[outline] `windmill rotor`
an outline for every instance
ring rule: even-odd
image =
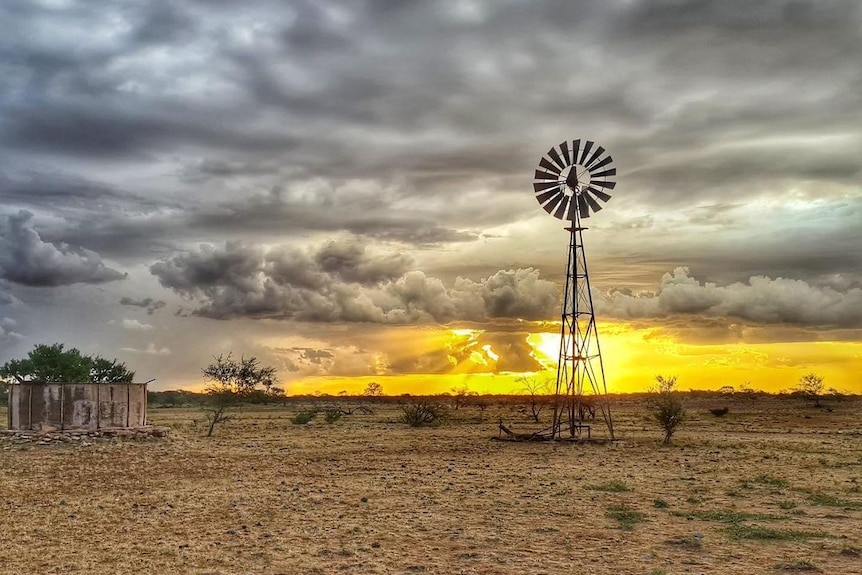
[[[533,186],[537,201],[546,212],[559,219],[573,221],[577,218],[586,218],[603,208],[602,203],[606,203],[612,197],[607,191],[615,189],[616,183],[612,178],[616,176],[616,170],[613,166],[613,160],[603,147],[596,145],[593,141],[576,139],[572,141],[565,141],[549,150],[540,160],[539,165],[535,171]]]

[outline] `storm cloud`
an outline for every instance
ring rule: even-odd
[[[105,265],[97,253],[84,249],[77,249],[62,243],[57,245],[43,241],[33,226],[33,213],[21,209],[17,214],[8,216],[0,220],[0,278],[18,284],[37,287],[66,285],[76,283],[101,283],[123,279],[126,275]]]
[[[546,319],[557,304],[560,295],[554,283],[539,278],[539,272],[532,269],[502,270],[478,282],[460,276],[451,287],[419,270],[410,270],[411,260],[402,254],[371,254],[355,240],[330,241],[316,249],[262,248],[229,241],[223,248],[206,245],[153,264],[150,269],[163,286],[197,302],[195,313],[207,317],[225,319],[241,316],[277,318],[324,322],[344,321],[400,324],[418,322],[441,322],[503,318]]]

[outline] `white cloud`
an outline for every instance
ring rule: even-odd
[[[134,319],[122,319],[122,327],[127,330],[132,331],[148,331],[153,329],[153,326],[149,324],[146,324]]]

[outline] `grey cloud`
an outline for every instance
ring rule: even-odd
[[[126,275],[105,265],[97,253],[84,249],[76,249],[65,244],[56,245],[44,242],[33,227],[31,212],[21,210],[15,215],[9,215],[0,221],[0,278],[11,282],[29,286],[57,286],[78,283],[101,283],[123,279]]]
[[[146,310],[148,314],[152,315],[156,311],[166,306],[166,302],[162,300],[155,300],[149,297],[138,300],[124,296],[119,301],[120,305],[142,308]]]
[[[751,277],[748,282],[720,286],[713,283],[702,283],[690,276],[688,268],[677,268],[674,272],[665,274],[656,293],[633,294],[622,291],[613,292],[601,305],[602,312],[623,318],[658,318],[679,315],[700,315],[710,317],[736,318],[764,324],[792,324],[804,326],[828,326],[848,328],[862,328],[862,287],[853,287],[840,291],[830,286],[814,286],[804,281],[783,278]]]
[[[269,251],[229,242],[223,249],[207,245],[194,252],[187,252],[153,264],[150,269],[162,285],[199,302],[195,314],[222,319],[239,316],[288,318],[309,321],[352,321],[382,323],[445,322],[461,319],[478,320],[492,318],[546,319],[557,304],[558,294],[555,284],[540,278],[537,270],[529,269],[499,271],[481,282],[459,277],[450,288],[420,271],[406,271],[410,261],[399,254],[372,256],[353,241],[327,243],[312,254],[281,248]]]

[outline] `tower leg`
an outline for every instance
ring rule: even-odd
[[[561,314],[561,334],[553,417],[552,437],[556,439],[592,437],[592,421],[599,409],[611,440],[615,439],[609,403],[607,399],[607,389],[595,318],[583,243],[583,230],[578,213],[570,228],[566,228],[570,233],[564,297]]]

